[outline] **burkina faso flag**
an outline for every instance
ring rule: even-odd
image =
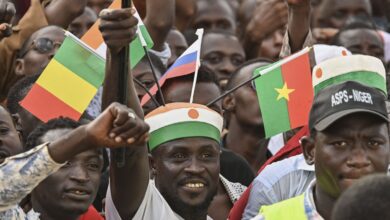
[[[263,75],[255,80],[255,85],[259,101],[265,129],[266,137],[270,137],[277,134],[308,124],[308,118],[312,103],[313,97],[313,93],[309,53],[310,49],[307,48],[299,52],[264,68],[256,69],[254,73]]]

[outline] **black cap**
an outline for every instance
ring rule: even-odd
[[[354,81],[348,81],[340,84],[332,85],[321,90],[314,98],[309,117],[309,128],[319,131],[323,131],[337,120],[350,114],[360,112],[370,113],[378,116],[382,118],[386,121],[389,121],[386,105],[386,97],[382,92],[375,88],[369,87]]]

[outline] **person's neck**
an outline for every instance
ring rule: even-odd
[[[252,168],[256,171],[260,168],[263,163],[267,160],[267,144],[268,142],[262,134],[261,126],[252,126],[242,125],[238,122],[233,115],[229,124],[228,131],[225,141],[225,147],[242,156],[246,159]]]
[[[62,211],[58,210],[51,209],[43,207],[34,197],[35,196],[31,196],[31,200],[33,211],[39,213],[40,215],[39,219],[44,220],[78,220],[80,216],[79,214],[67,212]]]
[[[207,218],[207,209],[202,211],[198,209],[190,209],[188,210],[184,210],[180,212],[176,212],[184,219],[189,220],[206,220]]]
[[[325,192],[316,184],[313,195],[314,196],[314,200],[317,211],[324,219],[329,219],[331,218],[331,214],[335,203],[337,199],[329,195]]]

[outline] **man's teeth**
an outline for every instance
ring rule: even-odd
[[[204,187],[204,184],[202,183],[188,183],[184,186],[191,188],[200,188]]]
[[[72,190],[71,192],[78,195],[83,195],[88,194],[84,191],[76,190]]]

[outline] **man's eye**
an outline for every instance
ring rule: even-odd
[[[0,129],[0,135],[4,135],[8,133],[9,132],[9,128],[3,127],[1,128]]]
[[[344,148],[348,146],[348,143],[345,141],[335,141],[337,142],[333,142],[332,145],[338,148]]]
[[[383,143],[382,141],[373,140],[369,140],[368,142],[368,146],[371,148],[376,148],[380,147]]]
[[[233,57],[232,60],[232,64],[236,66],[242,65],[241,64],[244,62],[244,58],[242,57],[235,56],[237,57]]]
[[[173,155],[175,157],[173,158],[180,159],[184,159],[185,157],[186,156],[182,153],[177,153]]]
[[[90,163],[87,165],[88,169],[95,170],[99,170],[100,167],[99,164],[95,163]]]
[[[142,81],[142,83],[145,87],[149,89],[154,85],[154,81],[150,80],[144,80],[146,81]]]
[[[216,64],[220,62],[221,62],[222,59],[221,56],[217,55],[212,55],[208,56],[203,60],[212,64]]]

